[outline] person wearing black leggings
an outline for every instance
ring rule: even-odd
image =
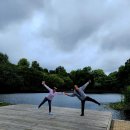
[[[46,87],[45,88],[49,91],[48,97],[47,95],[39,105],[38,108],[40,108],[44,103],[48,101],[49,109],[49,115],[52,115],[51,110],[51,102],[54,97],[55,96],[59,93],[55,91],[58,89],[55,87],[54,86],[52,90],[49,86],[46,85],[45,81],[42,81],[42,85]]]
[[[71,95],[64,92],[65,95],[72,97],[76,96],[81,102],[81,115],[79,116],[84,116],[84,111],[85,101],[90,101],[99,105],[100,105],[100,103],[94,99],[90,98],[92,97],[86,96],[86,94],[84,92],[85,88],[87,87],[90,82],[91,84],[91,80],[88,81],[88,82],[83,85],[84,86],[79,87],[76,85],[74,85],[74,90],[72,95],[71,93]]]
[[[48,101],[49,109],[49,114],[51,114],[51,100],[49,100],[46,96],[43,101],[42,101],[38,107],[39,108],[46,102]]]

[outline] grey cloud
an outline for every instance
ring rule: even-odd
[[[0,30],[12,23],[15,22],[17,23],[18,22],[22,20],[26,20],[25,19],[30,17],[35,9],[37,9],[41,7],[43,7],[43,1],[41,0],[1,0],[0,3]]]
[[[98,68],[102,69],[108,74],[114,71],[117,71],[119,67],[125,63],[128,58],[129,60],[129,55],[130,55],[129,51],[125,52],[127,51],[120,51],[120,52],[116,50],[106,51],[100,50],[100,52],[99,52],[95,55],[93,56],[95,56],[94,60],[94,64],[93,62],[91,62],[91,66],[95,69],[100,69]]]
[[[104,72],[110,73],[114,71],[117,71],[118,66],[119,68],[119,64],[121,64],[121,63],[119,58],[108,58],[110,59],[107,58],[105,59],[103,59],[101,63],[100,68],[102,68],[102,69],[106,71]]]
[[[47,37],[52,38],[55,42],[56,45],[61,49],[66,51],[70,51],[76,47],[79,43],[81,41],[87,38],[97,31],[104,22],[106,15],[105,17],[104,10],[106,9],[102,8],[105,3],[106,2],[101,2],[93,1],[98,4],[94,4],[89,1],[80,1],[79,3],[79,0],[71,1],[73,0],[62,0],[62,2],[54,0],[51,4],[50,0],[48,3],[47,0],[44,4],[46,8],[44,9],[44,13],[45,13],[47,17],[46,18],[48,22],[49,26],[46,30],[43,24],[43,37]]]
[[[102,45],[102,49],[105,50],[109,51],[112,50],[130,50],[130,30],[128,31],[127,31],[123,33],[120,34],[120,31],[118,35],[118,31],[117,34],[113,34],[112,32],[112,34],[107,36],[103,41]]]
[[[12,62],[16,63],[19,59],[24,57],[30,60],[36,60],[42,65],[47,67],[52,68],[62,65],[69,70],[81,68],[86,66],[90,66],[94,69],[102,68],[107,73],[114,71],[128,59],[130,55],[129,48],[130,50],[130,25],[129,27],[130,19],[129,13],[130,11],[130,1],[114,0],[73,0],[10,0],[1,0],[0,3],[0,51],[8,54]]]
[[[130,19],[129,12],[130,11],[128,1],[124,1],[118,0],[112,1],[108,0],[104,1],[100,0],[89,1],[82,0],[84,1],[74,0],[76,1],[70,0],[54,0],[52,1],[46,1],[43,5],[47,8],[44,8],[44,13],[45,13],[47,17],[46,18],[48,22],[48,28],[45,29],[44,24],[43,26],[42,35],[43,37],[47,37],[53,39],[56,46],[61,49],[65,51],[71,51],[81,44],[81,41],[87,39],[91,38],[94,35],[99,32],[102,27],[106,25],[106,30],[110,30],[108,29],[111,28],[111,36],[108,35],[108,36],[104,38],[103,35],[100,35],[100,39],[102,39],[102,44],[101,49],[110,48],[114,48],[113,49],[118,46],[120,47],[124,47],[123,44],[125,44],[127,48],[129,45],[128,40],[129,42],[129,38],[128,34],[130,31],[125,33],[122,28],[124,27],[125,23],[124,21],[128,21]],[[116,27],[118,25],[120,28],[119,32],[114,32],[116,28],[113,27],[113,23]],[[123,20],[123,23],[119,22]]]
[[[70,51],[74,49],[75,49],[75,48],[81,40],[87,37],[89,37],[89,36],[92,32],[93,31],[91,27],[90,31],[88,31],[89,29],[85,27],[82,28],[84,29],[80,28],[79,30],[77,29],[78,30],[74,32],[70,31],[72,32],[63,32],[59,33],[55,38],[54,36],[55,42],[59,45],[56,45],[65,51]]]

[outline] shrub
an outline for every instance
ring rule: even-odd
[[[128,86],[125,91],[124,94],[124,103],[129,106],[130,104],[130,86]]]

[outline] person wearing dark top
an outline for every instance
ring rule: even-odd
[[[74,90],[72,94],[67,94],[65,91],[64,94],[71,97],[72,97],[76,96],[81,102],[81,115],[79,116],[84,116],[84,111],[85,101],[90,101],[99,105],[100,105],[100,103],[94,99],[93,99],[85,94],[84,91],[85,89],[88,85],[89,83],[90,85],[91,81],[90,79],[88,82],[83,85],[84,86],[79,87],[76,85],[74,85]]]

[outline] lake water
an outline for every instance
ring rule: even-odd
[[[113,119],[125,119],[129,120],[129,118],[125,115],[123,111],[120,111],[114,110],[108,107],[109,102],[110,103],[119,102],[123,98],[121,94],[86,94],[89,96],[95,99],[101,103],[103,105],[99,106],[91,102],[86,102],[86,106],[84,106],[88,109],[102,111],[108,111],[112,112]],[[39,105],[40,103],[47,94],[48,93],[32,93],[26,94],[28,93],[19,94],[19,93],[17,94],[0,94],[0,101],[2,102],[6,102],[14,104],[30,104]],[[63,95],[58,95],[53,99],[52,104],[52,106],[65,107],[74,108],[80,108],[80,101],[75,97],[70,97]],[[48,105],[46,102],[43,106],[44,108],[44,105]],[[53,111],[53,107],[52,108]]]

